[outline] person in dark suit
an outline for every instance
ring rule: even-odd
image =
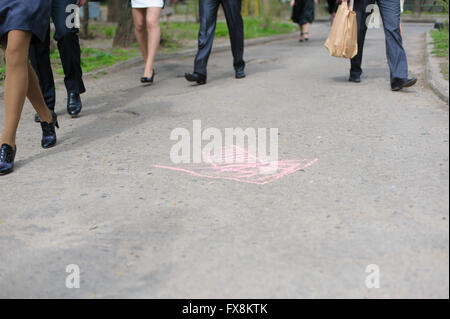
[[[224,10],[231,41],[231,46],[234,59],[235,78],[240,79],[245,78],[245,63],[243,58],[244,52],[244,26],[241,14],[242,4],[242,0],[199,0],[199,6],[200,26],[198,40],[198,51],[195,60],[194,72],[185,74],[186,81],[195,82],[199,84],[206,84],[207,80],[207,67],[208,61],[212,48],[217,20],[218,9],[221,3]]]
[[[354,0],[354,10],[356,13],[358,29],[358,53],[351,61],[351,65],[349,81],[357,83],[361,81],[362,68],[361,68],[364,44],[367,30],[367,19],[372,12],[369,6],[377,3],[379,7],[384,29],[386,45],[386,54],[390,70],[391,90],[398,91],[404,88],[412,86],[417,82],[417,78],[408,78],[408,67],[406,54],[403,47],[400,20],[400,0]]]
[[[67,112],[73,117],[78,116],[82,109],[82,104],[80,95],[86,91],[82,78],[81,59],[81,50],[78,35],[78,28],[67,25],[67,21],[74,12],[68,9],[68,6],[78,4],[79,7],[83,6],[87,0],[51,0],[51,17],[55,27],[55,31],[54,38],[57,43],[65,76],[64,80],[67,93]],[[50,23],[44,42],[34,43],[30,46],[30,60],[38,76],[42,92],[47,105],[53,113],[55,109],[55,86],[50,59]],[[40,118],[36,115],[36,123]]]

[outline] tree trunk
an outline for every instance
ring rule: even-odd
[[[271,4],[270,0],[263,0],[263,16],[264,14],[263,20],[264,20],[263,24],[263,28],[265,29],[271,26]]]
[[[89,37],[89,3],[87,0],[86,2],[83,8],[81,8],[85,11],[83,11],[82,28],[82,37],[86,39],[90,38]]]
[[[118,22],[119,20],[121,6],[119,5],[125,0],[108,0],[108,12],[107,21],[110,22]]]
[[[128,5],[128,1],[124,0],[121,0],[119,18],[117,31],[113,42],[113,46],[128,47],[132,45],[136,40],[134,32],[134,26],[131,9]]]
[[[414,16],[416,17],[420,17],[421,13],[421,0],[414,0]]]

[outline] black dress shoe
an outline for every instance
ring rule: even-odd
[[[151,78],[146,77],[142,77],[141,79],[141,83],[146,84],[153,84],[155,76],[155,72],[153,69],[153,73]]]
[[[200,85],[202,85],[206,84],[207,80],[207,77],[204,75],[195,72],[193,73],[186,73],[185,76],[186,80],[190,82],[195,82]]]
[[[235,78],[238,79],[242,79],[246,77],[246,75],[245,70],[237,70],[235,73]]]
[[[361,80],[360,76],[350,76],[349,78],[349,82],[360,83],[361,81]]]
[[[78,116],[82,109],[82,104],[80,96],[80,94],[76,93],[69,93],[68,97],[67,108],[68,113],[73,117],[74,117]]]
[[[398,91],[404,88],[410,87],[416,84],[417,80],[417,78],[412,78],[410,79],[396,79],[391,83],[391,87],[392,91]]]
[[[13,172],[14,168],[14,161],[16,153],[16,147],[14,147],[14,148],[7,144],[3,144],[0,148],[0,175],[5,175],[10,173]]]
[[[57,116],[54,112],[52,115],[52,122],[50,123],[44,122],[40,122],[43,134],[43,136],[41,142],[42,147],[46,149],[52,147],[56,145],[57,139],[56,135],[55,128],[59,128],[58,119],[57,121]]]

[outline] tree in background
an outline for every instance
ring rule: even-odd
[[[414,15],[415,17],[419,17],[421,14],[421,0],[414,0]]]
[[[444,9],[445,14],[446,12],[447,18],[444,24],[445,24],[445,27],[448,31],[449,26],[449,22],[448,18],[449,12],[449,0],[439,0],[439,2],[443,5]]]
[[[270,27],[271,21],[271,4],[270,0],[263,0],[263,16],[264,20],[263,27],[266,28]],[[258,3],[258,0],[256,0],[256,3]]]
[[[132,12],[128,1],[124,0],[120,0],[120,4],[118,8],[119,12],[118,19],[118,25],[116,34],[113,42],[113,46],[126,47],[130,47],[135,41],[136,43],[136,38],[134,32],[134,25],[132,16]]]
[[[108,10],[107,21],[110,22],[118,22],[120,13],[120,6],[121,2],[125,2],[122,0],[108,0],[107,4],[108,6]]]
[[[89,8],[89,1],[86,1],[86,2],[82,9],[83,11],[83,16],[82,23],[81,27],[82,27],[81,37],[84,39],[89,39],[91,36],[89,32],[89,21],[90,17]]]
[[[439,0],[439,2],[443,5],[445,13],[449,14],[449,0]]]

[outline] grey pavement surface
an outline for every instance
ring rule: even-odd
[[[365,53],[365,73],[361,84],[347,83],[349,61],[329,57],[323,45],[329,28],[328,24],[314,24],[310,42],[301,44],[295,38],[250,48],[246,51],[248,78],[238,81],[233,78],[231,54],[227,52],[212,55],[210,63],[209,84],[201,87],[191,86],[182,79],[183,72],[191,70],[192,58],[170,60],[160,63],[154,87],[140,87],[141,66],[86,81],[85,108],[80,119],[70,119],[64,112],[65,89],[58,88],[60,123],[58,147],[45,151],[40,148],[40,128],[32,120],[34,114],[30,105],[26,105],[18,135],[16,173],[0,178],[0,297],[7,298],[103,298],[107,297],[172,298],[388,298],[449,297],[449,128],[448,107],[426,85],[424,79],[424,34],[432,25],[407,24],[404,29],[411,73],[420,77],[418,86],[396,93],[389,91],[388,71],[384,50],[384,36],[381,30],[369,30]],[[169,154],[174,142],[168,138],[174,128],[192,128],[192,120],[201,119],[203,128],[279,128],[280,160],[319,159],[316,164],[266,185],[257,185],[227,180],[196,177],[185,173],[158,168],[153,165],[172,165]],[[81,269],[81,288],[66,289],[66,267],[76,263]],[[366,266],[377,264],[380,270],[380,289],[366,288]],[[1,101],[0,117],[3,122],[3,105]]]

